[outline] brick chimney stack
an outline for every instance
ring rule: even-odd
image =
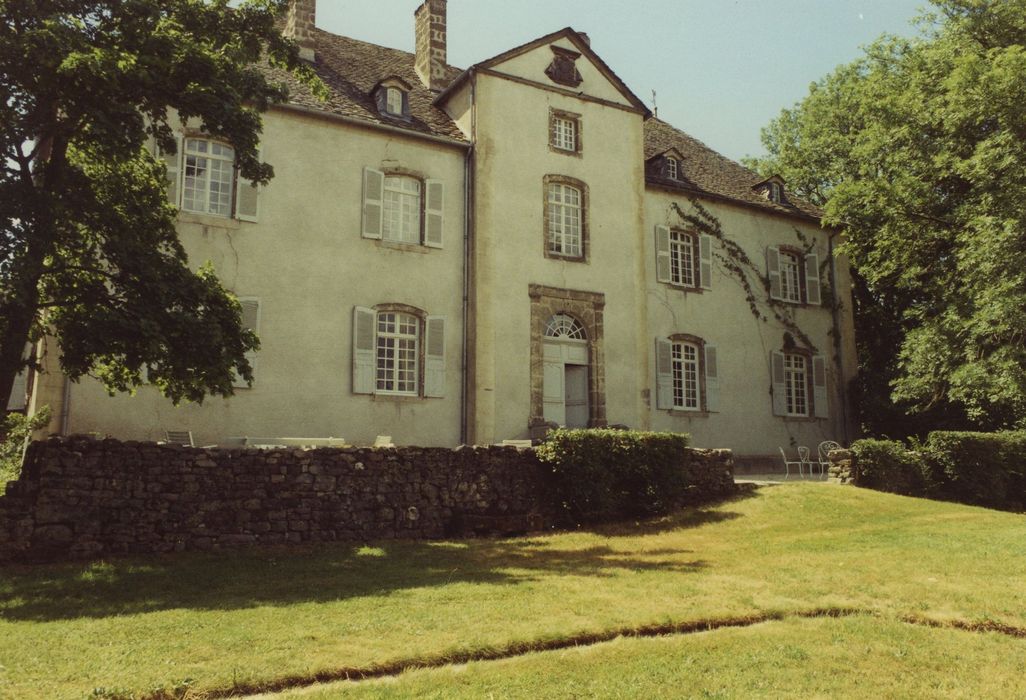
[[[285,26],[284,35],[298,43],[300,57],[304,60],[311,62],[315,61],[315,52],[314,33],[316,14],[316,0],[291,0]]]
[[[444,90],[449,84],[447,77],[446,0],[426,0],[415,12],[416,46],[415,68],[423,83],[430,89],[436,91]]]

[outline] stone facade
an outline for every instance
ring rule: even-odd
[[[313,450],[204,449],[71,436],[33,443],[28,450],[22,475],[0,499],[0,560],[40,561],[194,550],[217,550],[250,545],[287,545],[328,541],[363,541],[394,538],[427,539],[486,533],[510,534],[539,529],[552,522],[555,510],[548,502],[544,468],[532,449],[500,446],[445,448],[325,448]],[[730,493],[732,486],[730,451],[694,451],[685,469],[691,484],[688,502]]]

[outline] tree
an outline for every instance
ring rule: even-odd
[[[866,49],[864,56],[811,86],[809,96],[768,125],[762,136],[770,156],[749,162],[763,173],[779,172],[798,192],[825,206],[825,223],[843,228],[846,241],[843,248],[864,285],[857,299],[861,357],[863,395],[889,387],[896,405],[931,415],[947,425],[967,423],[985,429],[1026,425],[1026,108],[1026,0],[932,0],[937,12],[922,17],[923,33],[913,40],[885,36]]]
[[[205,394],[231,395],[235,373],[250,381],[253,375],[244,354],[258,346],[256,335],[242,327],[240,306],[207,265],[192,271],[175,231],[176,210],[166,200],[166,169],[146,145],[154,140],[164,152],[175,152],[168,110],[234,147],[239,173],[251,181],[266,184],[274,170],[257,158],[262,111],[288,98],[285,87],[268,78],[268,64],[294,72],[311,85],[315,80],[291,42],[283,38],[275,21],[287,10],[288,0],[250,0],[232,9],[226,0],[0,0],[0,151],[3,155],[0,177],[0,398],[5,406],[16,374],[27,364],[21,355],[27,340],[49,334],[59,339],[61,369],[74,380],[88,373],[101,379],[112,393],[140,385],[143,371],[170,399],[201,401]]]

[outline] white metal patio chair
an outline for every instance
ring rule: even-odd
[[[819,459],[818,463],[821,470],[821,475],[825,475],[825,471],[830,465],[828,455],[830,451],[843,448],[837,441],[827,440],[820,443],[818,447],[818,455]]]
[[[195,447],[194,441],[191,431],[165,431],[165,442],[170,445],[174,445],[191,447]]]
[[[799,458],[799,469],[801,474],[803,466],[809,473],[809,477],[813,476],[813,467],[814,463],[810,457],[810,451],[808,447],[804,446],[799,446],[796,448]]]
[[[804,462],[800,460],[788,460],[784,448],[780,447],[780,451],[785,467],[785,480],[789,478],[791,466],[798,466],[800,478],[803,474],[802,470]],[[806,457],[807,455],[807,447],[806,449]]]

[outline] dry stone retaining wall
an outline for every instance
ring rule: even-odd
[[[429,539],[483,532],[513,533],[543,527],[555,513],[546,499],[545,470],[532,449],[499,446],[444,448],[203,449],[70,436],[31,444],[22,473],[0,498],[0,560],[42,561],[126,554],[219,549],[251,545],[295,544],[337,540],[359,541],[396,538]],[[701,491],[720,496],[732,487],[730,451],[695,451],[687,468]]]

